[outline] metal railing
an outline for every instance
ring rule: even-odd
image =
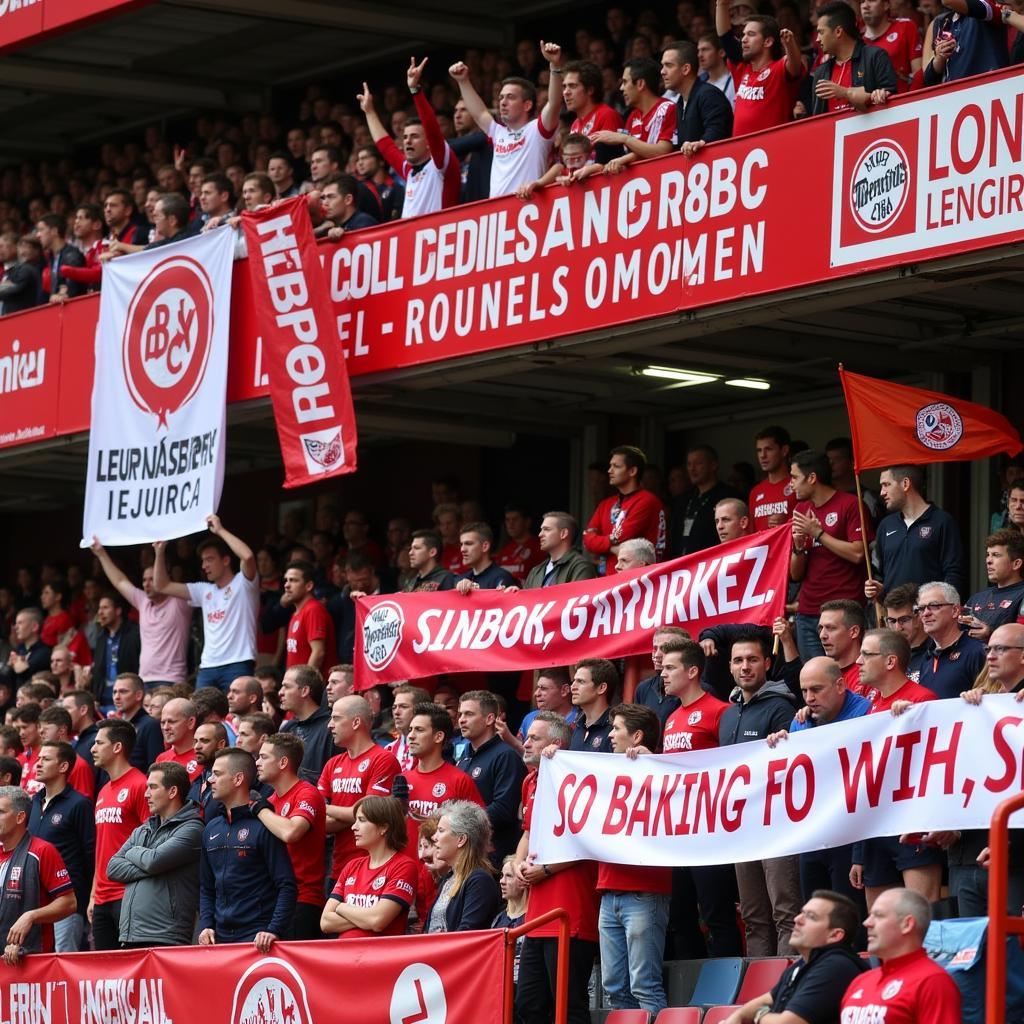
[[[1009,872],[1009,817],[1016,811],[1024,807],[1024,792],[1000,802],[993,815],[989,835],[990,858],[989,869],[989,915],[986,978],[986,1024],[1004,1024],[1006,1013],[1006,992],[1007,968],[1006,943],[1009,935],[1024,936],[1024,917],[1007,915]]]
[[[555,1010],[554,1024],[567,1024],[569,933],[569,915],[565,909],[554,909],[515,928],[505,929],[504,995],[503,1019],[506,1024],[513,1024],[514,992],[513,972],[515,949],[517,939],[556,919],[559,926],[556,973]]]

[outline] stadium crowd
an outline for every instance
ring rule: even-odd
[[[289,116],[252,112],[237,118],[204,114],[177,140],[151,125],[140,138],[105,142],[88,164],[65,159],[9,166],[0,174],[0,312],[14,313],[45,302],[60,302],[100,287],[105,260],[236,221],[235,214],[302,193],[311,195],[310,209],[321,237],[337,239],[342,233],[479,199],[516,193],[525,201],[540,184],[565,187],[595,174],[618,174],[630,163],[679,151],[692,158],[704,145],[828,111],[867,110],[901,93],[996,69],[1024,60],[1024,1],[998,4],[985,0],[863,0],[808,7],[792,0],[716,0],[710,5],[681,0],[672,14],[610,6],[600,26],[580,27],[562,44],[521,39],[512,54],[471,49],[447,69],[411,59],[403,84],[395,77],[374,93],[366,82],[354,96],[312,85]]]
[[[266,952],[277,939],[341,938],[503,927],[563,906],[571,917],[570,1021],[589,1021],[588,984],[597,959],[607,1005],[657,1012],[665,1006],[664,958],[791,956],[798,966],[733,1019],[837,1021],[841,999],[868,1021],[875,989],[901,978],[906,1019],[960,1020],[958,989],[920,950],[934,904],[963,917],[987,913],[987,830],[895,836],[792,856],[709,867],[655,868],[583,861],[542,865],[531,851],[530,830],[539,760],[562,749],[635,757],[752,742],[778,746],[792,733],[943,698],[961,702],[964,716],[989,693],[1024,692],[1024,459],[1005,463],[1003,499],[984,547],[990,587],[965,598],[966,565],[957,522],[925,497],[921,468],[892,465],[859,504],[847,439],[837,437],[815,452],[772,425],[752,439],[760,474],[741,491],[720,479],[717,453],[700,443],[664,479],[635,446],[615,447],[594,483],[595,510],[582,529],[569,513],[507,506],[499,538],[452,478],[435,480],[433,522],[419,530],[401,516],[373,525],[361,511],[324,503],[310,533],[289,520],[282,533],[253,546],[210,515],[207,534],[112,555],[94,538],[91,562],[23,566],[0,592],[0,615],[10,648],[0,680],[0,866],[29,881],[6,889],[0,913],[9,964],[28,952],[247,942]],[[695,551],[789,522],[792,531],[790,604],[772,627],[714,626],[693,637],[677,625],[655,629],[642,682],[626,685],[631,665],[581,655],[573,666],[416,679],[386,686],[354,681],[355,600],[379,593],[541,587],[606,575]],[[557,938],[554,924],[524,938],[518,953],[516,1011],[525,1024],[551,1019]],[[1024,906],[1024,846],[1012,843],[1008,913]],[[865,975],[864,942],[883,965]]]

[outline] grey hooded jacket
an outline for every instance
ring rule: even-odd
[[[120,939],[121,943],[164,945],[187,945],[191,943],[198,906],[199,882],[199,864],[204,824],[197,806],[191,802],[165,821],[154,815],[133,831],[124,845],[108,864],[108,874],[111,879],[126,884],[120,915]]]

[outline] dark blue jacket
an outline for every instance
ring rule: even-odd
[[[449,903],[445,911],[446,931],[451,932],[490,929],[501,902],[500,888],[497,881],[492,874],[482,869],[475,869],[469,876]],[[436,897],[426,918],[429,923]]]
[[[280,937],[288,936],[297,897],[297,885],[286,845],[274,836],[246,806],[234,808],[207,824],[203,832],[203,847],[200,862],[200,892],[199,929],[212,928],[219,943],[252,941],[259,931],[268,931]]]
[[[339,752],[335,745],[329,725],[330,713],[326,707],[320,707],[314,713],[304,720],[292,719],[282,724],[281,731],[295,733],[304,743],[304,753],[301,767],[298,774],[300,778],[316,786],[325,764]]]
[[[95,860],[95,827],[93,805],[80,793],[68,785],[43,809],[45,790],[41,790],[33,797],[29,815],[28,830],[34,836],[50,843],[58,850],[67,868],[76,896],[78,913],[84,914],[88,905],[93,879]]]
[[[928,642],[920,667],[919,683],[935,693],[939,699],[956,698],[962,692],[973,688],[978,674],[985,665],[984,644],[962,632],[955,642],[940,651],[937,650],[933,641]]]
[[[499,865],[504,856],[515,851],[521,833],[518,817],[522,786],[526,773],[521,757],[496,734],[476,750],[469,747],[456,766],[474,781],[484,802],[493,832],[493,860]]]
[[[659,673],[642,680],[638,685],[632,702],[648,707],[657,714],[663,728],[669,716],[681,706],[680,699],[664,693],[663,681]]]
[[[719,741],[722,746],[765,739],[771,733],[789,728],[796,705],[795,699],[783,682],[767,681],[749,702],[744,703],[739,689],[730,697],[729,706],[723,713],[719,722]]]
[[[482,589],[496,589],[500,587],[519,586],[518,581],[506,570],[493,563],[478,575],[471,570],[462,577],[475,583]]]
[[[901,511],[893,512],[882,519],[876,532],[876,555],[885,593],[898,585],[911,582],[920,585],[936,581],[947,582],[956,588],[963,598],[966,578],[963,546],[958,524],[949,514],[934,505],[929,505],[923,514],[908,529]]]
[[[686,101],[681,97],[676,101],[677,115],[677,146],[681,147],[684,142],[697,141],[712,142],[731,137],[733,126],[733,109],[723,92],[713,85],[699,79],[694,84]]]
[[[155,762],[158,755],[164,751],[165,746],[160,726],[155,719],[140,708],[134,718],[130,720],[136,731],[136,742],[130,758],[131,764],[147,775],[151,765]],[[87,760],[91,763],[91,757]]]
[[[570,749],[574,751],[599,752],[612,753],[612,748],[610,738],[612,724],[609,713],[610,708],[605,710],[592,725],[588,726],[583,715],[578,718],[574,726],[570,742]]]

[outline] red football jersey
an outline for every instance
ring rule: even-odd
[[[544,556],[539,547],[539,539],[535,536],[530,536],[522,541],[515,541],[510,539],[498,552],[494,557],[494,562],[501,568],[505,569],[518,580],[520,584],[524,583],[530,570],[542,561]]]
[[[40,747],[24,749],[22,753],[16,756],[22,768],[21,781],[21,786],[31,797],[43,788],[43,784],[36,780],[35,773]]]
[[[771,528],[768,521],[771,516],[781,515],[790,520],[796,504],[796,498],[790,479],[787,477],[777,483],[773,483],[767,479],[755,485],[750,492],[748,507],[754,532],[760,532]]]
[[[618,132],[622,130],[623,124],[621,116],[612,108],[603,103],[597,105],[584,120],[576,116],[570,129],[570,134],[582,134],[588,136],[599,131],[605,130]]]
[[[615,574],[615,558],[609,554],[610,548],[626,540],[644,537],[654,545],[657,558],[661,559],[665,554],[667,529],[665,508],[661,500],[651,492],[641,489],[624,496],[619,494],[606,498],[599,504],[587,526],[587,531],[582,536],[584,547],[593,554],[606,556],[606,574]]]
[[[729,705],[708,693],[704,693],[695,701],[674,710],[666,721],[663,736],[663,753],[672,753],[681,751],[714,749],[719,746],[718,729],[720,718]]]
[[[923,948],[888,961],[880,967],[865,972],[851,982],[842,1000],[840,1024],[917,1024],[925,1021],[929,1024],[962,1024],[960,990],[944,968],[931,961]]]
[[[806,69],[801,63],[801,74],[794,79],[789,76],[784,58],[766,65],[758,71],[744,62],[733,67],[733,74],[736,85],[736,99],[734,111],[734,137],[773,127],[790,122],[802,79],[806,76]]]
[[[157,756],[156,762],[174,761],[183,766],[189,774],[190,782],[195,782],[200,776],[203,770],[196,757],[194,747],[184,752],[178,753],[172,749],[165,750]]]
[[[150,812],[146,796],[147,778],[137,769],[131,768],[115,781],[108,782],[99,792],[95,806],[96,839],[95,846],[95,903],[99,905],[120,900],[124,893],[124,885],[110,880],[105,873],[110,860],[121,848],[133,830],[149,818]]]
[[[908,701],[915,703],[938,699],[936,694],[927,688],[909,680],[909,679],[892,694],[886,697],[873,690],[869,692],[875,694],[869,714],[875,714],[891,710],[892,705],[898,701]]]
[[[337,651],[333,621],[322,604],[314,598],[308,598],[298,611],[293,614],[287,628],[286,649],[286,667],[308,664],[311,653],[310,640],[323,640],[325,653],[322,664],[326,666],[332,664]]]
[[[864,42],[881,48],[888,54],[897,76],[897,93],[904,93],[910,90],[915,73],[912,69],[912,60],[922,60],[923,47],[921,37],[915,24],[910,19],[898,18],[891,21],[885,31],[876,38],[871,38],[865,33]]]
[[[434,814],[440,805],[451,800],[469,800],[486,807],[475,783],[469,775],[444,761],[439,767],[429,772],[423,772],[418,764],[406,774],[409,790],[408,810],[409,814],[409,839],[415,849],[417,824]]]
[[[667,99],[654,104],[645,114],[636,108],[631,110],[626,122],[626,132],[631,136],[652,145],[661,141],[673,142],[676,130],[676,105]]]
[[[361,854],[347,862],[338,876],[338,883],[330,894],[332,898],[351,905],[366,908],[374,906],[383,898],[397,902],[402,909],[395,919],[380,932],[354,928],[338,935],[340,939],[351,938],[403,935],[406,930],[410,907],[415,901],[419,871],[418,865],[412,858],[397,852],[384,864],[377,868],[371,868],[368,855]]]
[[[45,908],[57,897],[73,888],[69,873],[60,854],[51,843],[34,836],[29,839],[28,856],[37,860],[39,873],[39,897],[38,908]],[[54,951],[53,923],[42,923],[40,927],[40,952],[49,953]],[[8,851],[0,847],[0,865],[3,869],[2,876],[6,878],[6,862],[14,856],[15,848]]]
[[[297,902],[320,906],[323,902],[325,863],[324,853],[326,840],[326,816],[324,799],[313,785],[300,779],[294,786],[281,796],[274,794],[268,798],[276,813],[286,818],[298,817],[310,822],[310,827],[297,842],[286,844],[292,864],[298,888]]]

